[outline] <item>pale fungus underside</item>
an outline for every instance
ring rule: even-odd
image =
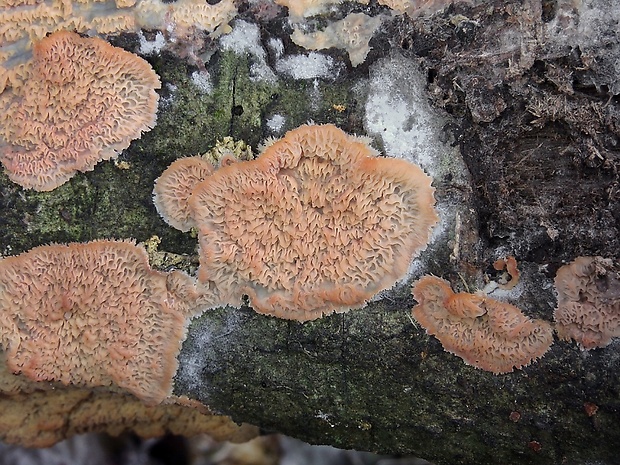
[[[106,433],[115,437],[128,431],[143,438],[160,437],[166,434],[183,435],[189,437],[206,434],[218,441],[244,442],[257,436],[259,432],[257,428],[247,424],[236,424],[230,417],[214,414],[197,402],[191,403],[175,398],[169,403],[152,406],[147,405],[139,399],[131,395],[69,387],[64,389],[39,391],[31,393],[20,393],[8,396],[0,395],[0,436],[5,443],[18,444],[24,447],[47,447],[78,434],[93,432]]]

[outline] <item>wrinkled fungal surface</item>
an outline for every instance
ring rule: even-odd
[[[5,353],[7,366],[13,373],[21,374],[34,381],[51,381],[83,387],[116,386],[127,390],[149,404],[159,403],[170,393],[174,374],[178,365],[176,358],[186,333],[187,317],[193,314],[196,297],[193,280],[180,272],[162,273],[150,269],[145,250],[129,242],[98,241],[82,244],[41,246],[21,255],[0,260],[0,343]]]
[[[189,206],[189,199],[195,187],[214,171],[214,167],[210,162],[199,157],[188,157],[174,161],[156,181],[153,193],[153,200],[158,212],[168,224],[184,232],[195,226]]]
[[[213,414],[208,409],[197,402],[176,404],[176,402],[153,406],[148,406],[134,396],[107,392],[73,388],[67,388],[0,397],[0,437],[5,443],[18,444],[24,447],[47,447],[78,434],[93,432],[105,433],[115,436],[128,432],[146,438],[174,434],[190,437],[200,434],[206,434],[218,441],[244,442],[258,435],[258,428],[246,424],[238,425],[228,417]]]
[[[43,191],[51,190],[66,182],[78,171],[90,171],[100,161],[116,157],[120,151],[128,147],[131,141],[155,126],[158,96],[155,90],[160,87],[159,78],[145,60],[96,38],[82,38],[77,34],[69,32],[57,32],[34,44],[33,59],[20,70],[20,83],[15,82],[0,94],[0,158],[11,180],[25,187]]]
[[[489,298],[466,293],[454,293],[447,281],[433,276],[425,276],[414,284],[413,294],[418,303],[412,310],[413,316],[426,330],[428,334],[436,336],[446,350],[462,358],[466,363],[481,369],[498,374],[512,372],[515,367],[520,368],[527,365],[544,354],[549,348],[553,340],[551,324],[542,320],[531,319],[524,315],[517,307]]]
[[[234,0],[221,0],[217,2],[208,2],[201,0],[178,0],[174,2],[153,0],[0,0],[0,93],[11,78],[8,74],[18,64],[29,58],[33,41],[42,40],[49,34],[62,30],[75,32],[91,36],[95,34],[111,34],[125,32],[137,32],[141,29],[166,31],[173,42],[184,41],[195,31],[212,32],[235,17],[237,12]]]
[[[190,197],[190,204],[199,233],[200,253],[199,279],[220,302],[238,306],[244,293],[249,295],[253,307],[259,312],[290,319],[309,320],[362,305],[374,294],[391,286],[405,275],[412,259],[428,242],[431,230],[437,219],[431,179],[417,166],[403,160],[382,158],[362,139],[349,135],[332,125],[306,125],[290,132],[282,139],[270,145],[258,159],[222,167],[198,186]]]
[[[555,280],[555,285],[558,296],[558,305],[554,313],[554,318],[556,322],[556,330],[560,338],[567,340],[574,339],[583,349],[589,349],[606,346],[610,343],[612,338],[620,336],[620,268],[614,265],[613,260],[600,257],[578,257],[571,263],[563,266],[558,270]]]

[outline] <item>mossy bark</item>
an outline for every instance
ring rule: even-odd
[[[532,316],[551,320],[555,301],[551,283],[557,267],[581,254],[620,259],[620,205],[618,183],[620,108],[611,69],[619,54],[613,46],[604,54],[584,45],[575,48],[573,35],[546,44],[539,32],[558,19],[563,2],[512,1],[454,5],[428,19],[397,17],[385,22],[364,65],[351,69],[344,51],[326,51],[341,70],[330,79],[295,80],[280,73],[277,82],[257,82],[250,73],[254,57],[213,48],[207,67],[213,90],[204,93],[190,78],[200,68],[169,52],[148,58],[163,79],[158,125],[119,157],[125,164],[105,162],[50,193],[25,192],[0,173],[0,252],[13,255],[44,243],[130,237],[143,241],[156,234],[162,250],[195,256],[196,238],[168,227],[158,216],[151,200],[153,182],[174,159],[207,151],[226,135],[243,140],[255,148],[272,132],[265,122],[274,115],[286,115],[284,131],[309,121],[334,123],[349,133],[367,134],[365,108],[372,74],[386,69],[388,61],[423,76],[424,99],[432,102],[436,126],[435,193],[442,211],[441,231],[421,257],[414,274],[431,273],[449,279],[458,290],[473,290],[498,277],[490,264],[500,255],[516,255],[523,276],[519,292],[502,296]],[[180,360],[175,389],[241,421],[317,443],[394,454],[414,455],[442,464],[617,462],[620,450],[618,343],[584,354],[572,343],[556,342],[544,358],[515,373],[497,376],[465,365],[459,358],[449,354],[413,320],[409,312],[414,303],[406,283],[364,308],[303,324],[259,316],[247,307],[210,310],[192,323]],[[260,22],[263,45],[271,38],[282,39],[286,54],[303,53],[288,39],[289,26],[283,14]],[[362,8],[373,14],[385,11],[372,3],[370,7],[345,2],[334,16]],[[111,39],[131,51],[138,46],[131,35]],[[520,45],[507,50],[498,37],[509,37]],[[266,63],[275,70],[276,55],[267,52]],[[378,147],[387,143],[380,134],[373,134]],[[244,20],[257,21],[249,10],[242,13]],[[401,92],[406,93],[412,84],[403,79]],[[599,408],[591,417],[591,403]]]
[[[445,352],[437,340],[427,335],[410,317],[411,297],[402,297],[373,304],[363,309],[309,323],[288,322],[257,315],[249,309],[219,309],[204,315],[193,323],[183,349],[175,391],[203,401],[237,420],[260,425],[267,432],[282,432],[312,443],[390,454],[411,455],[444,464],[555,463],[584,463],[594,460],[616,464],[620,432],[617,421],[620,398],[616,348],[595,351],[586,356],[572,344],[557,342],[543,359],[524,369],[498,376],[467,366],[458,358]],[[591,418],[586,411],[586,403],[597,404],[598,410]]]

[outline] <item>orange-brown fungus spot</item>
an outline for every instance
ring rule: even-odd
[[[465,362],[478,368],[498,374],[510,372],[527,365],[544,354],[553,342],[551,324],[541,320],[530,319],[514,306],[486,297],[484,298],[466,293],[455,294],[447,281],[431,276],[425,276],[414,284],[413,294],[418,303],[413,309],[413,315],[429,334],[436,336],[446,350],[462,358]],[[469,301],[470,305],[465,306],[461,301]],[[453,302],[459,302],[456,307]]]
[[[601,257],[578,257],[571,263],[560,268],[557,273],[555,280],[555,285],[558,296],[558,305],[554,313],[556,328],[559,337],[565,340],[574,339],[582,348],[587,349],[606,346],[610,343],[612,338],[620,336],[620,268],[609,259],[605,259]]]
[[[159,79],[148,63],[141,58],[96,38],[81,38],[78,34],[62,31],[50,35],[34,45],[32,62],[27,63],[22,83],[6,89],[0,96],[0,158],[11,180],[25,187],[43,191],[51,190],[66,182],[78,171],[90,171],[99,161],[113,158],[143,133],[155,125],[158,96],[155,90],[160,87]]]
[[[239,161],[234,155],[228,154],[224,154],[226,155],[223,155],[219,162],[219,167],[228,166],[238,162]]]
[[[199,233],[200,259],[199,279],[226,304],[239,305],[243,294],[249,295],[253,306],[259,312],[283,318],[305,321],[363,305],[374,294],[391,286],[405,275],[413,256],[427,245],[433,225],[437,222],[431,179],[417,166],[403,160],[382,158],[362,139],[349,135],[332,125],[305,125],[286,134],[284,138],[269,145],[257,159],[223,166],[199,185],[192,194],[190,204]]]
[[[528,446],[532,451],[537,453],[541,451],[542,450],[542,446],[540,442],[534,440],[529,442],[528,441]]]
[[[156,181],[153,196],[155,205],[159,213],[168,224],[182,231],[187,231],[195,226],[189,206],[189,199],[195,187],[207,177],[213,173],[214,169],[210,162],[198,157],[180,158],[172,163]]]
[[[584,410],[587,416],[590,417],[594,416],[598,411],[599,407],[595,404],[591,402],[584,402],[583,404]]]
[[[7,365],[13,373],[19,373],[35,381],[53,381],[75,386],[117,386],[129,391],[149,404],[157,404],[170,393],[177,362],[176,358],[185,335],[187,319],[194,311],[196,295],[193,280],[179,272],[161,273],[150,269],[145,250],[129,242],[113,241],[98,241],[84,244],[42,246],[20,255],[0,260],[0,343],[5,352]]]
[[[498,271],[506,271],[509,276],[504,282],[499,283],[499,287],[503,289],[508,290],[512,289],[518,284],[520,277],[520,273],[518,269],[516,259],[512,256],[507,256],[509,257],[497,259],[493,264],[494,269]]]

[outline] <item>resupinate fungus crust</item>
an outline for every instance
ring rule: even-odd
[[[198,232],[200,251],[199,281],[213,306],[228,304],[239,307],[243,295],[248,295],[255,311],[283,318],[304,321],[361,306],[376,293],[389,288],[405,275],[413,257],[426,246],[437,219],[431,179],[416,165],[400,159],[380,158],[365,138],[348,135],[333,125],[304,125],[286,134],[283,138],[268,145],[258,159],[225,164],[196,185],[192,176],[178,176],[175,164],[165,171],[157,182],[155,201],[162,216],[174,227],[179,211],[186,211],[182,204],[188,197],[190,216]],[[168,185],[171,177],[187,178],[190,194],[175,192],[176,200],[169,201],[158,186]]]
[[[438,338],[445,350],[461,358],[468,364],[497,374],[511,372],[516,368],[524,367],[545,354],[553,341],[552,327],[548,322],[527,317],[515,306],[489,298],[467,293],[454,293],[447,281],[433,276],[424,276],[413,285],[413,296],[418,302],[412,311],[414,317],[429,334]]]
[[[173,377],[178,365],[176,358],[186,334],[189,318],[197,314],[195,280],[180,272],[163,273],[150,269],[145,249],[126,241],[96,241],[88,243],[40,246],[22,254],[0,260],[0,343],[9,370],[36,382],[54,382],[72,386],[118,388],[128,391],[148,404],[159,404],[171,393]]]
[[[42,191],[49,191],[65,183],[78,171],[90,171],[99,161],[114,158],[135,139],[155,125],[158,98],[159,78],[147,62],[139,57],[97,38],[83,38],[74,32],[59,31],[34,44],[32,60],[21,67],[19,77],[0,94],[0,158],[10,179],[24,187]]]
[[[558,270],[555,280],[555,286],[558,296],[558,304],[554,314],[558,336],[562,339],[567,340],[573,339],[584,349],[591,349],[608,345],[614,337],[620,337],[620,267],[614,264],[614,260],[598,257],[578,257],[571,263],[563,266]]]

